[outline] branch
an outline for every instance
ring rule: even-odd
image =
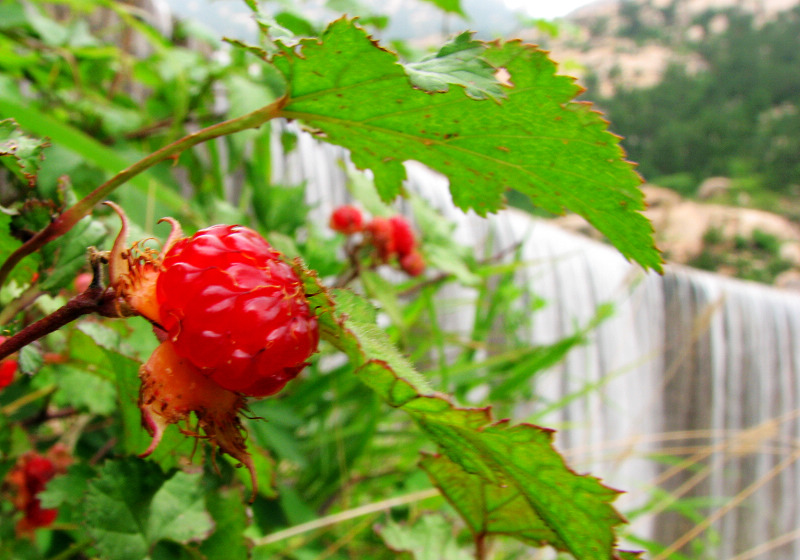
[[[251,128],[256,128],[279,115],[281,109],[288,101],[288,97],[282,97],[272,103],[240,117],[219,123],[188,135],[160,149],[120,172],[97,188],[65,212],[12,253],[0,268],[0,286],[4,284],[8,275],[22,259],[40,249],[49,242],[63,235],[91,211],[94,206],[107,198],[110,193],[125,182],[155,165],[205,141]]]

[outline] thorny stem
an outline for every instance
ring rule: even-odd
[[[9,274],[22,259],[38,250],[49,242],[67,233],[73,226],[90,212],[95,205],[106,199],[111,192],[130,179],[155,165],[205,141],[251,128],[258,128],[266,122],[278,116],[289,99],[285,96],[272,103],[240,117],[219,123],[190,134],[150,154],[111,178],[64,212],[46,227],[27,241],[11,254],[0,268],[0,286],[4,284]]]

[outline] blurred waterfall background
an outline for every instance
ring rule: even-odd
[[[693,547],[712,558],[743,560],[757,557],[790,560],[800,557],[797,523],[800,515],[800,353],[795,342],[800,331],[800,294],[678,266],[667,266],[664,275],[648,274],[625,260],[610,246],[567,232],[521,211],[510,209],[484,219],[453,207],[444,178],[413,162],[408,164],[407,188],[427,199],[443,216],[457,224],[456,239],[480,252],[500,253],[520,243],[522,260],[531,263],[519,277],[547,305],[537,312],[529,337],[532,345],[548,344],[574,334],[579,326],[588,324],[603,304],[613,303],[614,314],[590,333],[587,344],[573,348],[564,361],[534,379],[537,403],[520,404],[515,421],[534,417],[537,424],[557,429],[556,444],[578,472],[592,472],[611,486],[628,491],[616,503],[632,519],[631,534],[678,548],[691,558]],[[273,180],[275,184],[306,184],[307,201],[322,224],[335,206],[349,202],[345,152],[300,132],[296,150],[284,155],[277,133],[274,142]],[[472,325],[471,305],[448,316],[446,328],[467,333]],[[695,507],[709,513],[695,520],[683,514]],[[451,294],[455,301],[470,297],[469,290]]]

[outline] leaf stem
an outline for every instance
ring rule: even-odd
[[[277,542],[312,531],[340,523],[344,521],[371,514],[378,513],[387,509],[416,502],[435,497],[440,496],[438,488],[430,488],[409,494],[369,504],[327,516],[280,531],[256,540],[255,545],[260,546]]]
[[[150,154],[131,166],[118,173],[64,212],[46,227],[14,251],[0,267],[0,285],[4,284],[6,279],[15,266],[26,256],[38,250],[49,242],[63,235],[92,210],[95,205],[107,198],[110,193],[125,182],[155,165],[205,141],[251,128],[258,128],[266,122],[278,116],[282,107],[287,103],[288,98],[284,96],[272,103],[245,115],[216,124],[188,135]]]

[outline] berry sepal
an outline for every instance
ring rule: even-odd
[[[139,398],[139,406],[142,416],[142,424],[152,437],[151,443],[139,457],[147,457],[157,448],[167,427],[171,424],[182,424],[181,432],[189,436],[206,439],[211,445],[241,462],[249,470],[253,489],[253,500],[257,493],[257,479],[253,461],[246,448],[244,430],[238,415],[246,407],[243,395],[224,389],[201,373],[189,360],[178,355],[171,340],[166,340],[160,344],[140,370],[141,387]],[[197,427],[193,430],[190,425],[192,411],[197,418]]]

